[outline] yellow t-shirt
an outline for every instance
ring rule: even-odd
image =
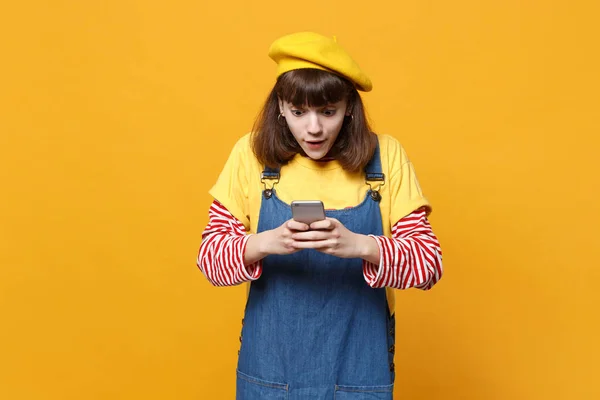
[[[352,173],[346,172],[336,160],[325,162],[311,160],[298,154],[287,164],[280,168],[280,181],[274,186],[278,197],[287,204],[294,200],[321,200],[327,209],[340,209],[356,206],[363,201],[370,187],[365,182],[364,172]],[[251,147],[250,134],[246,134],[235,145],[216,183],[209,193],[243,223],[248,233],[256,233],[264,185],[261,182],[261,173],[264,168],[255,157]],[[391,227],[403,217],[422,207],[430,208],[428,201],[423,195],[412,164],[400,143],[393,137],[386,135],[378,135],[382,170],[385,175],[385,184],[371,183],[374,189],[378,188],[382,197],[380,204],[384,236],[391,237]],[[389,306],[392,313],[394,309],[394,299],[393,292],[389,287],[387,293]],[[270,189],[273,181],[266,181]]]

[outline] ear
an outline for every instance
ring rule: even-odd
[[[283,114],[284,112],[283,100],[278,96],[279,110],[280,114]]]

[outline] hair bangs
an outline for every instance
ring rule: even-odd
[[[279,97],[283,100],[296,106],[321,107],[338,102],[347,98],[354,88],[352,84],[347,80],[337,75],[326,71],[315,69],[300,69],[287,72],[278,79],[275,89]]]

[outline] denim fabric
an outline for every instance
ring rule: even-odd
[[[344,259],[321,253],[315,250],[303,250],[291,255],[271,255],[263,259],[263,275],[252,283],[246,307],[237,375],[237,400],[285,399],[290,400],[307,399],[392,400],[394,375],[393,366],[394,320],[389,314],[385,289],[373,289],[368,286],[363,276],[362,259]],[[350,209],[327,211],[327,216],[338,219],[345,227],[356,233],[382,235],[380,205],[368,194],[362,203]],[[279,199],[275,190],[270,198],[263,197],[258,226],[258,232],[276,228],[292,217],[290,206]],[[377,152],[377,160],[369,164],[367,172],[382,172]]]

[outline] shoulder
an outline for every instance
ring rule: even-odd
[[[386,134],[376,134],[379,142],[382,165],[383,164],[400,166],[409,161],[408,156],[400,141],[393,136]]]
[[[233,146],[232,153],[238,153],[241,155],[248,155],[249,152],[252,156],[253,155],[251,142],[252,143],[251,137],[252,135],[251,133],[247,133],[240,137]]]
[[[230,154],[230,159],[235,160],[240,163],[247,167],[258,168],[260,167],[259,163],[254,153],[252,146],[252,133],[247,133],[239,138],[234,144]]]

